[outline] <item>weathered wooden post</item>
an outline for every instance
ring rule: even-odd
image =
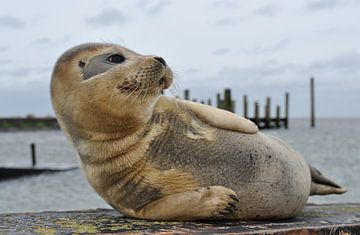
[[[266,98],[265,114],[265,126],[268,128],[270,128],[271,124],[271,98],[269,97]]]
[[[33,143],[32,142],[30,146],[31,148],[31,152],[32,166],[35,166],[36,164],[36,155],[35,144]]]
[[[314,91],[315,93],[314,89],[315,89],[314,87],[315,83],[314,85],[314,80],[313,76],[310,80],[310,88],[311,104],[311,127],[314,128],[315,126],[315,96]]]
[[[187,89],[185,89],[184,92],[184,99],[186,100],[190,100],[190,91]]]
[[[259,126],[260,122],[259,121],[259,104],[256,100],[255,104],[254,113],[254,118],[255,124]]]
[[[285,128],[288,129],[289,123],[289,92],[286,92],[285,95]]]
[[[207,100],[207,104],[210,106],[212,106],[212,100],[210,98]]]
[[[229,89],[224,89],[224,101],[223,99],[224,104],[224,108],[225,110],[230,111],[232,112],[231,105],[231,90]]]
[[[280,128],[280,107],[279,104],[276,108],[276,118],[275,123],[276,121],[276,127],[279,128]]]
[[[243,108],[244,114],[243,114],[245,118],[248,118],[248,104],[247,95],[244,95],[243,98]]]
[[[231,98],[231,90],[227,88],[228,89],[224,89],[224,96],[223,105],[225,110],[227,110],[231,112],[235,112],[235,103]]]
[[[223,108],[222,102],[220,97],[220,93],[217,93],[217,108]]]

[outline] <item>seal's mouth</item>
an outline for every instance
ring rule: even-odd
[[[159,86],[163,88],[161,89],[166,89],[170,87],[172,83],[173,78],[172,77],[172,73],[165,73],[164,76],[162,76],[159,80]]]
[[[159,85],[162,86],[162,89],[166,89],[170,87],[172,80],[172,79],[166,76],[163,76],[159,81]]]
[[[161,77],[161,79],[159,81],[159,85],[165,85],[165,76]]]

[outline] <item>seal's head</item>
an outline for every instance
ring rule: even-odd
[[[121,128],[130,128],[138,122],[142,122],[151,116],[152,108],[159,97],[162,90],[168,88],[172,82],[172,73],[165,60],[160,57],[141,55],[123,47],[117,45],[104,43],[92,43],[77,46],[65,52],[58,60],[55,65],[52,76],[51,87],[52,102],[57,116],[62,127],[76,126],[78,128],[98,132],[114,132]]]

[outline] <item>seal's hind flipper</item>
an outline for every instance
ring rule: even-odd
[[[310,195],[319,195],[336,194],[340,194],[344,193],[348,190],[347,189],[339,185],[327,178],[319,171],[315,168],[309,165],[312,181],[311,186]]]

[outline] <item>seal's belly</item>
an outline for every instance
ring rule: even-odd
[[[254,217],[266,214],[267,218],[273,213],[276,217],[285,208],[290,214],[299,212],[306,203],[310,188],[311,180],[309,169],[305,160],[285,143],[273,137],[260,133],[251,135],[217,129],[214,133],[214,140],[190,138],[179,132],[171,132],[161,137],[161,144],[152,149],[151,157],[152,163],[158,168],[164,170],[174,168],[183,170],[191,173],[201,186],[219,185],[227,187],[236,191],[240,199],[244,215]]]

